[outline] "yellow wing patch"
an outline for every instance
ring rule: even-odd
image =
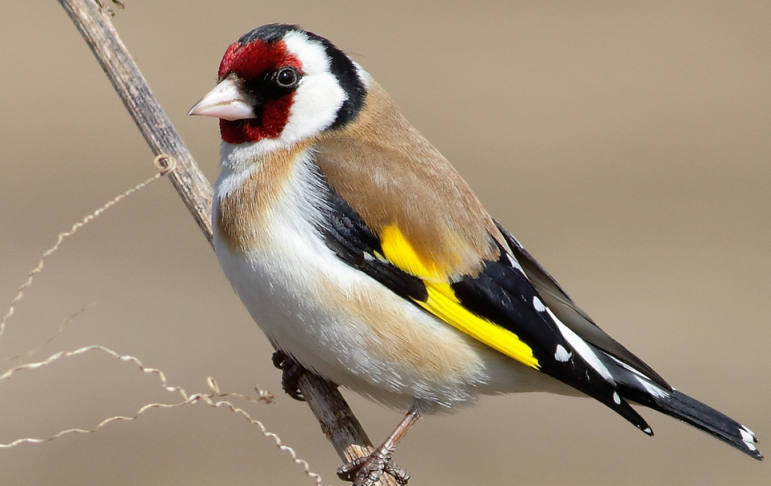
[[[475,339],[508,356],[528,366],[536,369],[540,367],[538,361],[534,356],[531,348],[519,339],[517,335],[506,329],[488,320],[478,317],[461,305],[449,284],[440,284],[426,283],[429,298],[424,302],[416,301],[419,305],[444,321]]]
[[[380,233],[381,245],[385,258],[401,270],[421,278],[426,286],[428,297],[425,302],[416,300],[416,303],[435,316],[473,338],[498,351],[528,366],[536,369],[540,367],[538,360],[534,357],[532,349],[512,332],[486,319],[480,317],[463,307],[449,283],[437,283],[437,280],[446,280],[446,272],[437,267],[436,263],[424,261],[416,252],[410,243],[396,226],[388,226]]]
[[[400,269],[406,272],[425,280],[438,281],[442,281],[446,280],[446,270],[441,268],[436,262],[427,261],[418,254],[412,245],[397,226],[393,225],[388,225],[380,233],[381,246],[386,259]]]

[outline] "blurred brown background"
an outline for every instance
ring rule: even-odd
[[[330,39],[353,56],[387,88],[409,118],[461,171],[487,206],[559,280],[598,323],[661,372],[672,384],[753,427],[771,455],[771,353],[771,3],[754,1],[546,2],[360,2],[152,1],[128,0],[114,21],[155,92],[210,179],[216,177],[219,139],[215,120],[187,118],[187,109],[214,85],[217,64],[227,45],[249,29],[268,22],[293,22]],[[205,377],[215,376],[223,390],[249,393],[255,383],[279,393],[279,372],[271,367],[269,346],[224,280],[213,254],[168,182],[160,181],[116,207],[62,245],[20,305],[0,343],[2,360],[43,343],[69,314],[93,303],[54,341],[26,360],[32,361],[89,344],[103,344],[165,371],[171,383],[193,392],[206,391]],[[10,303],[18,286],[58,234],[108,200],[154,173],[151,154],[76,29],[54,0],[3,3],[0,20],[0,303]],[[395,458],[411,472],[414,484],[577,485],[766,485],[771,483],[771,465],[751,460],[702,433],[653,412],[643,411],[658,435],[651,440],[596,402],[551,396],[523,395],[488,398],[454,416],[424,419],[406,438]],[[0,450],[3,485],[190,485],[313,484],[255,428],[234,414],[200,405],[173,410],[152,410],[134,422],[113,424],[92,435],[70,435],[49,443]],[[109,415],[132,414],[145,402],[178,400],[133,367],[96,353],[0,381],[0,442],[46,436],[71,427],[90,428]],[[277,405],[244,406],[298,451],[330,484],[339,484],[333,472],[340,462],[305,406],[279,394]],[[353,407],[375,441],[381,441],[401,415],[349,395]]]

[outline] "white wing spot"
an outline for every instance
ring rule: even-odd
[[[617,392],[614,392],[613,395],[613,399],[616,404],[619,405],[621,404],[621,399]]]
[[[542,312],[546,311],[546,307],[543,303],[538,296],[534,296],[533,299],[533,305],[536,311],[541,312]]]
[[[566,362],[572,358],[572,352],[568,352],[561,344],[557,344],[556,351],[554,356],[555,360],[562,362]]]
[[[561,333],[565,339],[582,358],[596,371],[606,380],[611,383],[615,383],[613,376],[604,364],[600,360],[585,341],[558,319],[550,309],[546,308],[548,314],[557,325]]]
[[[517,269],[524,274],[524,271],[520,264],[512,255],[507,253],[506,255],[508,259],[512,266],[513,267]]]

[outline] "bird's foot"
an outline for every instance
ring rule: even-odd
[[[280,350],[276,350],[272,356],[272,361],[275,367],[282,370],[282,389],[292,398],[299,401],[306,401],[299,389],[299,379],[307,370],[290,356]]]
[[[338,477],[345,481],[352,481],[354,486],[373,486],[380,478],[384,472],[392,476],[400,486],[406,485],[410,477],[408,473],[404,468],[393,463],[391,459],[391,454],[381,446],[374,451],[368,456],[358,458],[338,468],[337,473]]]

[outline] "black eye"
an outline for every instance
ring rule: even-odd
[[[275,75],[274,80],[277,86],[284,89],[292,89],[296,87],[299,83],[300,75],[296,69],[292,67],[283,67],[277,71]]]

